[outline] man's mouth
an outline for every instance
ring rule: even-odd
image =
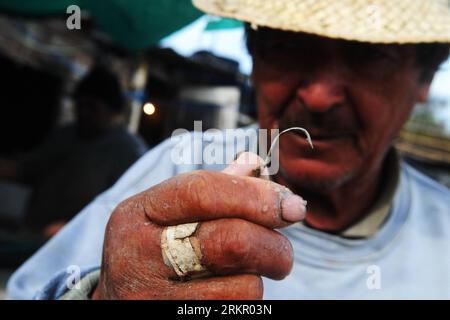
[[[351,108],[346,105],[339,105],[324,113],[314,113],[309,111],[299,99],[295,99],[276,120],[280,131],[293,127],[302,127],[308,131],[313,142],[315,141],[320,142],[339,141],[356,139],[359,131],[359,127],[356,115],[352,113]],[[291,133],[304,138],[303,132],[294,131]]]

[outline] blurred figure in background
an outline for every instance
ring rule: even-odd
[[[113,73],[102,67],[95,67],[78,85],[74,93],[77,120],[74,124],[55,130],[44,143],[15,163],[0,161],[0,177],[23,182],[32,186],[34,190],[28,209],[26,220],[27,227],[49,238],[59,231],[65,223],[75,215],[98,194],[110,187],[130,165],[134,163],[147,149],[143,140],[129,132],[126,127],[123,115],[125,103],[119,81]]]

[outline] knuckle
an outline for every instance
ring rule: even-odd
[[[231,263],[239,264],[247,260],[251,252],[251,245],[250,236],[252,231],[248,223],[244,221],[240,221],[237,219],[232,219],[228,223],[224,225],[219,234],[219,238],[220,248],[224,257]]]
[[[203,170],[196,170],[186,173],[180,174],[162,182],[150,188],[139,195],[137,201],[133,206],[140,206],[151,221],[161,225],[169,225],[175,219],[183,218],[190,213],[202,213],[214,211],[217,204],[217,196],[215,191],[214,173]],[[126,201],[119,206],[122,210],[129,205]]]
[[[200,170],[190,172],[178,175],[155,186],[147,190],[144,201],[146,214],[150,220],[162,225],[170,225],[174,218],[174,212],[184,215],[201,210],[205,210],[205,206],[204,202],[209,198],[207,190],[211,187],[211,182],[206,171]]]
[[[113,211],[109,218],[108,223],[106,227],[106,230],[107,234],[111,233],[116,227],[121,225],[122,223],[123,209],[121,206],[121,204],[119,204]]]
[[[189,200],[185,202],[189,207],[188,209],[198,210],[203,212],[208,211],[215,210],[216,201],[215,192],[210,192],[214,190],[214,173],[202,170],[197,170],[187,175],[180,181],[181,185],[177,194],[178,198]]]
[[[121,227],[121,229],[127,226],[132,219],[136,214],[138,207],[139,203],[135,195],[133,197],[126,199],[119,203],[113,211],[109,219],[108,226],[109,228],[114,227]]]

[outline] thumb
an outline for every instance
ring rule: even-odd
[[[260,177],[266,180],[269,180],[269,172],[266,167],[262,168],[264,161],[261,157],[254,153],[245,151],[247,152],[241,152],[237,154],[237,158],[228,166],[221,172],[231,175],[244,176],[253,176],[253,171],[260,168],[262,169]]]

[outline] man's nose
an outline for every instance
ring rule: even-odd
[[[337,105],[342,104],[345,98],[345,93],[342,82],[335,76],[331,75],[321,75],[323,76],[318,76],[299,86],[297,90],[297,99],[298,97],[310,112],[324,113]]]

